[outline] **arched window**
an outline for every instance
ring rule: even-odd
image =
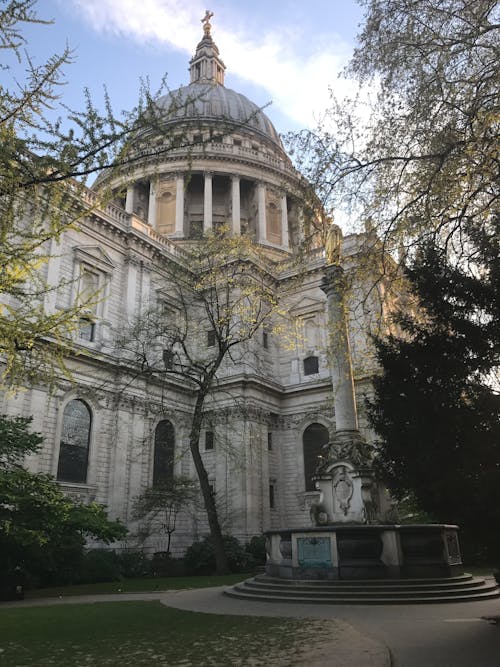
[[[174,474],[175,435],[174,428],[171,422],[167,420],[163,420],[158,423],[155,432],[154,452],[153,475],[153,487],[161,486],[172,482]]]
[[[319,463],[319,457],[322,452],[322,448],[329,440],[329,433],[326,427],[317,423],[313,423],[306,428],[303,435],[303,449],[304,465],[305,491],[315,491],[313,478]]]
[[[66,404],[63,414],[62,427],[59,456],[57,475],[57,479],[64,482],[87,483],[87,469],[92,417],[90,409],[84,401],[75,398]]]

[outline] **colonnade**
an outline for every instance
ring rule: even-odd
[[[175,224],[173,236],[178,238],[185,236],[184,224],[185,204],[185,178],[183,173],[177,173],[175,177]],[[267,231],[267,221],[266,198],[267,186],[265,182],[256,181],[257,198],[257,241],[262,242],[269,241]],[[241,234],[241,178],[237,175],[229,175],[231,182],[231,217],[230,222],[233,235]],[[213,226],[213,172],[207,171],[202,174],[204,179],[203,200],[203,233],[209,232]],[[286,193],[280,195],[281,222],[280,220],[281,241],[280,246],[288,249],[289,243],[288,214]],[[157,197],[160,192],[157,180],[150,180],[149,191],[148,222],[152,227],[156,227],[157,209]],[[134,206],[134,184],[130,184],[127,189],[125,207],[126,213],[132,213]]]

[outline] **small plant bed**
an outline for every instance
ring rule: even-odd
[[[302,619],[265,618],[206,614],[175,610],[163,606],[158,602],[105,602],[95,604],[6,609],[0,609],[0,623],[2,627],[1,660],[2,667],[72,665],[126,666],[156,665],[211,666],[218,667],[240,665],[289,665],[291,657],[300,654],[303,647],[316,637],[323,638],[325,621],[306,621]],[[330,637],[333,630],[328,626]]]
[[[243,580],[253,575],[240,573],[217,576],[217,575],[182,577],[134,578],[117,581],[54,587],[28,590],[25,594],[26,599],[53,597],[61,597],[100,594],[158,591],[187,589],[231,585]]]

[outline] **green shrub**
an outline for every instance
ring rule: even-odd
[[[210,536],[201,541],[195,542],[187,549],[184,559],[189,574],[198,575],[207,575],[216,572],[216,566],[213,546]],[[242,572],[247,571],[255,567],[255,559],[245,549],[235,537],[225,535],[223,537],[225,550],[231,572]]]
[[[256,564],[260,565],[264,565],[266,561],[266,548],[265,550],[266,539],[265,535],[261,535],[257,536],[253,536],[248,544],[247,542],[245,549],[252,556]]]
[[[153,576],[158,577],[173,577],[186,576],[187,572],[187,568],[184,559],[179,559],[171,557],[171,555],[166,552],[156,552],[151,561],[151,571]]]
[[[121,575],[125,578],[133,578],[146,577],[152,575],[152,562],[143,551],[131,550],[127,550],[118,553],[119,563]]]
[[[121,580],[123,578],[121,569],[120,558],[113,550],[101,549],[96,549],[85,552],[83,559],[79,576],[79,583],[96,583]]]

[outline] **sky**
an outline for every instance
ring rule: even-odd
[[[66,85],[61,89],[62,100],[71,108],[82,109],[84,102],[83,90],[87,87],[98,106],[102,103],[104,84],[108,90],[115,113],[133,108],[138,100],[140,80],[147,78],[153,91],[157,90],[165,74],[169,90],[189,83],[188,65],[203,34],[201,21],[207,7],[213,12],[212,35],[226,66],[225,86],[243,94],[260,106],[269,105],[265,111],[280,133],[314,125],[328,107],[330,86],[341,97],[353,89],[355,84],[338,76],[351,55],[363,12],[354,0],[244,0],[182,0],[39,0],[36,8],[39,18],[54,20],[53,25],[28,26],[24,31],[27,42],[26,49],[35,64],[41,64],[53,53],[61,52],[67,44],[73,51],[74,62],[65,68]]]

